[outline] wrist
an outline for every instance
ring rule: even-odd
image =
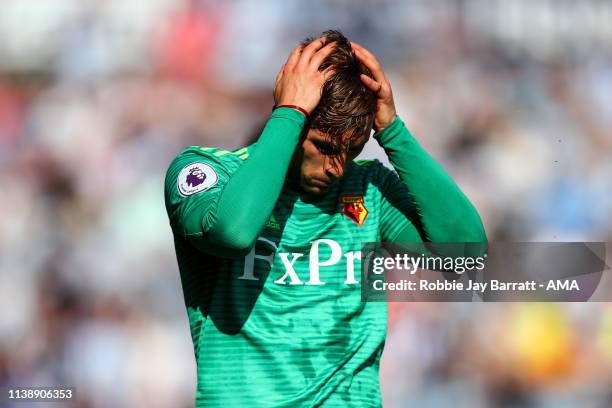
[[[284,107],[274,108],[270,116],[270,120],[278,120],[276,119],[288,120],[294,123],[302,129],[306,125],[307,119],[304,114],[297,110],[290,108]]]
[[[400,118],[399,115],[395,114],[385,125],[374,129],[375,130],[375,134],[388,133],[388,131],[392,129],[397,127],[399,124],[403,123]]]
[[[386,126],[382,129],[375,132],[373,136],[379,143],[379,144],[383,145],[391,139],[393,139],[396,135],[400,134],[405,127],[403,122],[400,118],[399,115],[395,115],[394,119]]]
[[[282,108],[288,108],[293,109],[299,112],[305,116],[307,119],[309,116],[309,112],[305,109],[300,106],[293,104],[278,104],[273,107],[273,112],[275,109]]]
[[[377,126],[374,127],[375,132],[377,133],[381,132],[393,123],[398,116],[397,113],[393,112],[394,113],[390,115],[388,119],[384,121],[381,125]]]

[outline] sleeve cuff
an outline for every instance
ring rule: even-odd
[[[306,117],[300,112],[294,109],[286,107],[275,108],[272,113],[270,118],[278,118],[287,119],[292,121],[296,123],[300,126],[303,127],[306,121]]]
[[[389,141],[396,138],[399,134],[405,137],[407,136],[411,140],[416,141],[410,132],[409,132],[404,123],[400,118],[398,114],[391,124],[390,124],[381,131],[375,133],[373,136],[378,142],[382,146],[387,145]]]

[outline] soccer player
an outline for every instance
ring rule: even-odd
[[[396,113],[390,84],[374,54],[335,31],[326,31],[322,38],[306,40],[292,51],[276,78],[274,98],[276,105],[257,143],[231,152],[210,147],[188,147],[170,164],[165,183],[166,207],[171,224],[197,363],[197,407],[299,407],[303,406],[350,407],[380,406],[379,363],[385,340],[388,305],[383,302],[362,302],[360,282],[361,244],[367,242],[485,242],[485,234],[477,211],[442,168],[423,150]],[[354,161],[374,129],[374,138],[384,148],[396,173],[374,160]]]

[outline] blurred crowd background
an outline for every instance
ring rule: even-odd
[[[612,2],[593,0],[462,0],[433,2],[422,0],[185,1],[171,0],[1,0],[0,17],[0,387],[72,385],[78,398],[67,407],[190,407],[194,402],[195,364],[171,236],[163,204],[163,177],[170,160],[188,144],[236,148],[252,137],[271,112],[273,79],[290,51],[301,39],[334,27],[377,54],[391,81],[399,113],[420,142],[450,173],[479,210],[491,241],[612,241]],[[488,304],[398,303],[390,305],[389,334],[380,373],[385,407],[612,407],[612,306],[606,303]],[[375,144],[369,144],[362,157],[385,157]]]

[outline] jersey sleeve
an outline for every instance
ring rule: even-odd
[[[382,191],[381,204],[380,227],[381,240],[384,242],[393,242],[397,241],[408,242],[420,242],[424,239],[419,231],[422,230],[414,201],[406,186],[400,180],[396,173],[380,165],[380,171],[382,179]]]
[[[166,174],[165,187],[166,208],[173,233],[190,241],[201,249],[205,250],[212,244],[206,242],[207,234],[214,225],[220,195],[235,169],[222,157],[217,157],[201,148],[193,147],[187,149],[172,162]]]
[[[177,157],[168,170],[166,181],[166,206],[173,231],[211,255],[227,257],[242,256],[250,250],[271,213],[280,194],[292,156],[305,125],[305,116],[291,108],[278,108],[272,113],[257,143],[248,149],[248,155],[244,160],[222,154],[211,154],[193,147]]]
[[[475,208],[444,169],[424,150],[410,133],[400,119],[396,117],[392,124],[382,131],[375,134],[375,138],[384,149],[397,173],[393,181],[388,181],[386,193],[391,204],[399,209],[412,223],[424,242],[486,242],[486,237],[482,223]],[[399,226],[390,232],[396,235]],[[398,182],[404,186],[405,190],[400,189]]]

